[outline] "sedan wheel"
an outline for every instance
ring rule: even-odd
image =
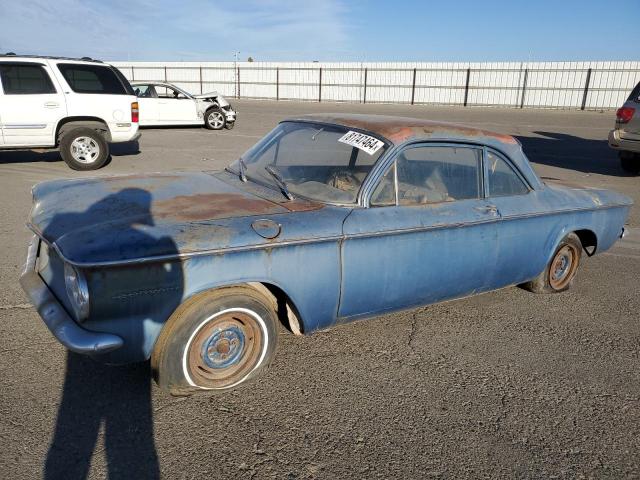
[[[579,266],[582,252],[582,244],[577,234],[571,233],[564,238],[560,243],[547,267],[533,280],[521,286],[535,293],[555,293],[567,290],[572,284]]]
[[[577,269],[580,255],[580,252],[576,246],[572,244],[564,244],[557,252],[551,263],[549,274],[549,282],[551,287],[556,291],[560,291],[567,287],[573,278]]]
[[[205,124],[206,128],[214,130],[219,130],[225,127],[226,122],[226,118],[223,112],[218,108],[210,108],[205,114]]]
[[[183,356],[183,365],[185,377],[191,386],[209,389],[220,389],[232,387],[242,382],[245,377],[262,363],[267,350],[268,334],[264,320],[254,311],[243,308],[231,308],[215,314],[205,319],[193,333],[185,348]]]
[[[157,384],[175,395],[187,395],[199,390],[218,391],[236,387],[248,381],[267,369],[275,353],[277,339],[275,306],[270,299],[254,288],[246,286],[224,288],[201,293],[184,302],[166,323],[156,343],[151,359],[151,365]]]

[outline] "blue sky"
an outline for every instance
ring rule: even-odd
[[[640,60],[640,29],[635,18],[640,9],[640,0],[619,0],[612,2],[601,0],[487,0],[483,1],[337,0],[243,0],[229,1],[195,0],[0,0],[0,51],[55,55],[90,56],[107,60],[233,60],[233,51],[240,51],[241,60],[251,56],[256,60],[385,61],[505,61],[586,60]]]

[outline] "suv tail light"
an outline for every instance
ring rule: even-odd
[[[138,102],[132,102],[131,107],[131,120],[134,124],[139,122],[139,109]]]
[[[635,111],[635,109],[631,107],[622,107],[617,110],[616,114],[616,118],[617,122],[622,123],[627,123],[633,118]]]

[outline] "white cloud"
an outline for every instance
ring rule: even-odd
[[[0,4],[0,51],[78,56],[88,55],[111,60],[181,60],[230,60],[234,51],[239,50],[243,59],[250,55],[259,60],[287,60],[337,59],[349,55],[353,26],[348,20],[348,9],[341,0],[329,0],[310,2],[291,0],[252,0],[230,4],[208,0],[195,0],[188,2],[137,0],[108,2],[73,0],[30,0],[26,2],[9,2]]]

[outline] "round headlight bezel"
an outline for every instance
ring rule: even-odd
[[[84,320],[88,317],[90,305],[88,285],[85,276],[74,266],[65,263],[64,272],[66,292],[75,315],[78,321]]]

